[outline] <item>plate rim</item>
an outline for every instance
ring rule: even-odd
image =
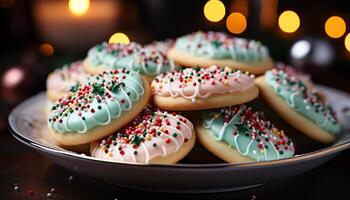
[[[299,162],[303,160],[313,158],[317,158],[321,156],[326,156],[333,153],[337,153],[344,150],[350,148],[350,138],[338,144],[314,151],[298,155],[288,158],[277,160],[258,162],[227,163],[209,163],[189,164],[185,163],[167,164],[145,164],[141,163],[121,162],[115,162],[111,161],[84,155],[85,154],[80,154],[67,150],[65,151],[46,146],[35,141],[27,137],[19,132],[15,127],[15,116],[19,111],[19,110],[30,102],[42,96],[46,95],[46,91],[42,91],[24,100],[12,109],[11,113],[9,114],[8,119],[9,128],[13,136],[19,141],[28,146],[37,150],[39,149],[51,153],[58,154],[62,154],[66,156],[96,162],[108,163],[110,164],[123,165],[149,167],[149,166],[167,168],[179,168],[177,169],[186,168],[186,169],[191,168],[197,169],[200,168],[227,168],[225,167],[233,168],[266,167],[277,165],[286,165],[292,163]],[[320,85],[316,85],[319,87],[328,89],[334,91],[350,98],[350,94],[340,90],[326,86]]]

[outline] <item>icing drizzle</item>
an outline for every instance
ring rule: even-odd
[[[324,129],[333,134],[340,134],[341,128],[335,113],[329,104],[323,100],[317,90],[313,89],[314,88],[309,85],[313,85],[311,81],[307,82],[305,80],[300,73],[292,72],[294,71],[290,68],[287,69],[273,70],[265,72],[265,78],[267,83],[273,88],[277,95],[281,97],[290,107],[296,111],[309,119],[315,123],[320,127]]]
[[[104,42],[101,44],[99,44],[91,48],[88,53],[87,60],[93,67],[97,67],[101,68],[101,72],[107,69],[115,69],[123,67],[138,71],[142,74],[150,76],[154,76],[161,73],[169,71],[174,70],[176,66],[173,61],[168,59],[161,51],[155,50],[151,50],[146,48],[142,48],[138,43],[132,42],[128,44],[119,44],[121,43],[113,44]]]
[[[267,161],[291,157],[294,153],[294,149],[293,142],[281,131],[274,127],[271,122],[264,120],[263,113],[256,111],[252,108],[242,104],[241,105],[226,107],[219,109],[208,111],[203,111],[202,116],[203,121],[202,126],[211,131],[213,139],[227,143],[231,147],[236,149],[241,154],[249,157],[258,161]]]
[[[152,82],[152,90],[153,94],[162,96],[181,97],[191,100],[194,102],[198,99],[203,99],[208,97],[214,94],[223,94],[228,93],[241,92],[246,90],[250,88],[254,85],[254,75],[248,75],[248,73],[243,73],[240,71],[235,71],[227,67],[223,68],[217,66],[213,66],[208,68],[186,68],[175,71],[169,72],[165,74],[158,75]]]
[[[66,95],[57,101],[55,103],[52,107],[48,120],[48,126],[56,132],[63,133],[84,133],[88,130],[94,127],[109,124],[111,120],[121,116],[123,111],[127,111],[131,109],[134,103],[140,99],[144,93],[143,83],[140,75],[136,72],[125,69],[118,69],[120,70],[107,71],[95,76],[88,77],[87,84],[83,85],[78,83],[74,85],[72,85]]]
[[[180,147],[189,140],[192,136],[193,125],[189,120],[175,113],[170,113],[152,107],[148,107],[130,123],[115,133],[101,140],[94,144],[91,153],[95,157],[99,157],[110,160],[119,161],[138,163],[149,163],[154,158],[160,156],[166,156],[179,150]]]
[[[186,35],[177,39],[175,44],[175,48],[189,53],[196,56],[202,56],[210,58],[219,59],[231,59],[239,61],[259,61],[264,60],[269,58],[269,53],[267,48],[259,42],[236,37],[232,37],[224,33],[218,32],[203,32],[199,31],[188,35]]]

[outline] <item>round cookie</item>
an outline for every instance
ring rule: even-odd
[[[265,75],[256,79],[256,83],[259,87],[262,98],[273,108],[275,112],[279,114],[283,119],[306,135],[320,142],[327,143],[332,143],[341,132],[341,127],[332,108],[322,99],[318,92],[309,88],[303,79],[285,70],[278,70],[274,69],[265,73]]]
[[[195,138],[196,138],[192,123],[187,119],[175,113],[169,113],[152,107],[148,107],[131,122],[113,134],[103,139],[91,143],[91,156],[117,162],[140,163],[172,164],[177,162],[187,155],[191,150],[195,143]]]
[[[137,72],[125,69],[117,69],[119,70],[107,71],[98,75],[89,77],[85,85],[78,84],[74,85],[66,95],[54,103],[48,118],[48,125],[53,138],[59,143],[65,145],[75,145],[84,144],[104,137],[115,131],[132,120],[136,116],[137,116],[148,103],[150,96],[150,90],[149,85]]]
[[[294,146],[292,141],[285,135],[283,131],[280,131],[269,122],[264,119],[263,113],[256,111],[252,108],[242,104],[240,105],[226,107],[219,109],[202,111],[201,116],[201,120],[197,120],[195,127],[198,139],[203,146],[215,155],[227,162],[234,163],[243,162],[266,161],[275,160],[292,157],[294,154]]]
[[[240,71],[235,71],[228,67],[223,68],[216,66],[212,66],[208,68],[188,68],[182,69],[157,76],[152,82],[151,88],[152,90],[154,104],[163,109],[168,110],[197,110],[215,108],[244,103],[254,99],[258,96],[258,89],[254,84],[254,75],[250,75],[243,73]]]
[[[281,63],[277,63],[276,65],[276,69],[281,70],[290,75],[296,78],[304,83],[305,85],[310,91],[317,92],[322,99],[323,101],[327,101],[327,98],[325,94],[321,91],[316,88],[315,85],[312,80],[310,75],[308,74],[303,73],[292,67],[288,65]]]
[[[55,101],[64,96],[65,91],[69,89],[73,84],[79,83],[84,84],[86,81],[87,75],[84,71],[82,67],[82,61],[78,61],[68,64],[64,65],[63,67],[55,70],[54,72],[50,73],[46,81],[47,93],[49,100],[54,102]]]
[[[154,78],[153,77],[161,73],[174,70],[175,66],[174,62],[168,59],[162,52],[155,50],[151,50],[142,48],[139,44],[133,42],[128,44],[115,43],[111,44],[111,43],[104,42],[95,46],[90,49],[86,58],[83,63],[84,69],[88,72],[92,74],[97,74],[107,70],[122,68],[126,68],[131,69],[138,72],[150,81]]]
[[[198,66],[203,67],[207,67],[212,65],[227,66],[232,68],[250,72],[257,75],[262,74],[273,67],[274,65],[267,48],[259,42],[252,40],[243,39],[243,38],[232,37],[226,34],[218,32],[203,32],[199,31],[188,35],[183,36],[177,39],[175,45],[168,52],[168,58],[172,59],[178,64],[191,67]]]
[[[157,50],[155,51],[159,51],[166,55],[169,49],[173,47],[175,43],[175,40],[171,39],[167,39],[163,41],[154,41],[151,43],[144,46],[145,49],[152,51]]]

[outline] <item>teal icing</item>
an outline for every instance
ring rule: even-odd
[[[312,90],[307,87],[305,83],[301,80],[297,80],[296,78],[282,70],[274,70],[272,71],[267,71],[265,74],[265,79],[268,85],[272,87],[278,96],[282,99],[294,110],[300,114],[304,116],[313,122],[320,127],[324,129],[330,133],[336,135],[340,134],[341,130],[341,126],[336,117],[334,112],[331,107],[322,100],[317,92]]]
[[[88,53],[87,60],[93,67],[97,67],[102,68],[101,71],[113,69],[124,68],[128,68],[132,70],[140,72],[142,74],[152,77],[162,73],[174,70],[175,66],[174,62],[166,58],[166,57],[162,52],[155,50],[151,50],[146,48],[142,48],[139,44],[133,42],[128,44],[112,44],[105,42],[95,46],[90,49]]]
[[[267,48],[259,42],[252,40],[242,39],[244,38],[231,37],[223,33],[217,32],[209,32],[205,33],[200,31],[179,38],[176,40],[175,47],[177,49],[191,54],[195,56],[201,56],[209,58],[218,59],[230,59],[238,61],[246,61],[248,62],[261,61],[265,60],[269,58],[269,52]]]
[[[282,131],[278,131],[270,122],[264,120],[261,115],[254,111],[251,108],[244,105],[227,107],[220,109],[202,111],[202,126],[209,131],[211,137],[218,141],[222,141],[229,145],[231,148],[235,148],[241,155],[247,156],[257,161],[266,161],[292,157],[294,154],[294,147],[292,142]],[[260,123],[262,125],[256,125]]]
[[[48,119],[48,124],[50,128],[59,133],[84,133],[93,127],[106,125],[112,122],[111,120],[118,118],[125,112],[129,111],[133,106],[137,102],[142,98],[144,91],[143,82],[138,72],[122,69],[123,70],[108,71],[96,76],[92,76],[88,78],[88,84],[84,85],[77,84],[72,86],[69,93],[54,104]]]

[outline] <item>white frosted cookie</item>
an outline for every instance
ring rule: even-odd
[[[54,102],[63,96],[66,90],[69,90],[71,86],[76,84],[77,83],[83,84],[86,82],[87,74],[83,69],[82,66],[82,61],[77,61],[65,65],[61,68],[55,70],[54,72],[50,73],[48,77],[46,82],[47,92],[49,100]]]
[[[101,158],[108,160],[118,162],[143,163],[157,163],[168,164],[175,163],[187,155],[195,144],[195,134],[192,123],[187,118],[175,113],[170,113],[152,107],[148,107],[131,122],[106,138],[91,143],[91,156]]]
[[[163,109],[170,110],[197,110],[215,108],[244,103],[252,100],[258,96],[258,90],[254,83],[254,75],[250,75],[242,72],[233,70],[230,68],[222,68],[217,66],[213,66],[208,68],[187,68],[159,75],[152,82],[151,86],[154,104]]]

